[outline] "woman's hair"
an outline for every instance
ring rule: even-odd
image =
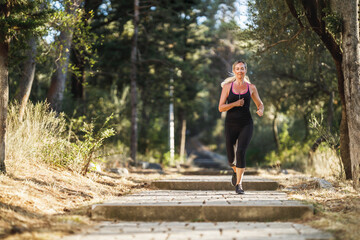
[[[221,83],[221,87],[222,87],[226,84],[232,82],[234,82],[236,79],[233,72],[232,74],[233,76],[227,78]],[[244,64],[246,71],[247,69],[247,65],[245,61],[241,60],[238,60],[234,62],[232,66],[232,71],[234,72],[234,69],[237,64],[242,63]],[[249,77],[246,75],[244,78],[245,82],[250,83],[251,83]]]

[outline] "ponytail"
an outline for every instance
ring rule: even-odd
[[[234,82],[236,79],[236,77],[234,76],[232,76],[227,78],[221,83],[221,87],[224,88],[222,87],[228,83]],[[244,77],[244,81],[250,84],[251,84],[249,77],[247,75]]]
[[[236,80],[236,77],[234,76],[230,77],[229,77],[224,80],[221,84],[222,89],[224,85],[228,83],[233,82]]]

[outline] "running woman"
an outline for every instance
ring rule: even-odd
[[[260,98],[257,90],[254,84],[251,84],[246,74],[247,72],[247,65],[244,61],[240,60],[234,63],[232,67],[234,76],[226,79],[221,83],[222,89],[221,95],[218,108],[220,112],[227,112],[225,122],[225,131],[227,155],[228,161],[233,170],[232,180],[231,182],[234,187],[237,194],[244,194],[242,183],[243,175],[245,171],[246,164],[245,157],[246,151],[251,139],[253,131],[253,121],[249,110],[251,97],[257,107],[256,113],[261,117],[264,111],[264,106]]]

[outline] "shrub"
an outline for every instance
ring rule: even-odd
[[[53,159],[54,156],[48,153],[57,153],[57,151],[52,151],[59,148],[65,149],[62,152],[66,152],[65,150],[67,143],[63,137],[66,130],[66,122],[63,114],[56,115],[57,113],[49,110],[49,104],[42,102],[34,104],[30,102],[27,105],[22,122],[19,118],[19,104],[15,103],[9,104],[8,112],[6,138],[7,154],[7,158],[10,166],[22,161],[34,162],[38,160],[46,162],[53,162],[57,165],[66,165],[60,157]],[[56,146],[53,150],[50,146]]]
[[[35,104],[28,102],[23,119],[19,120],[18,116],[19,110],[19,106],[16,102],[9,105],[7,124],[6,143],[8,164],[14,168],[18,165],[19,161],[23,162],[34,163],[41,162],[62,167],[66,167],[78,172],[85,174],[88,170],[89,163],[97,159],[95,153],[103,144],[104,140],[114,135],[115,133],[114,129],[106,127],[111,117],[108,117],[103,125],[97,131],[94,121],[87,123],[84,118],[66,120],[66,116],[62,113],[58,114],[50,109],[48,104],[44,102],[40,102]],[[79,132],[75,133],[73,130],[74,122],[79,126]]]

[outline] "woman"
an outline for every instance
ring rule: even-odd
[[[221,113],[227,111],[225,122],[225,131],[227,155],[228,161],[234,172],[232,178],[232,185],[235,186],[235,192],[239,194],[244,194],[244,191],[242,187],[242,180],[246,165],[245,158],[246,149],[251,139],[253,130],[253,121],[249,110],[250,104],[250,96],[258,108],[256,112],[260,117],[263,115],[264,107],[255,85],[250,83],[246,75],[247,71],[247,66],[245,62],[240,60],[235,62],[232,67],[233,69],[234,77],[227,78],[221,83],[222,90],[218,108]],[[237,141],[236,155],[235,156],[234,149]],[[236,161],[236,165],[234,165],[234,161]]]

